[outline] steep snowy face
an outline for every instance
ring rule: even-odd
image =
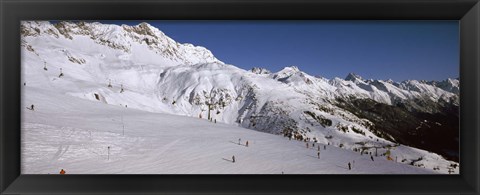
[[[432,81],[428,82],[428,83],[444,90],[459,95],[460,90],[459,87],[459,79],[453,79],[449,78],[447,79],[439,82],[437,81]]]
[[[49,22],[39,21],[25,21],[21,23],[21,31],[22,37],[51,36],[57,39],[68,39],[72,41],[77,41],[84,38],[89,38],[98,44],[104,45],[114,49],[123,51],[126,54],[134,54],[140,52],[145,52],[141,49],[146,48],[152,52],[162,57],[170,60],[176,64],[181,64],[218,63],[223,63],[215,58],[211,52],[204,47],[194,46],[190,44],[181,44],[175,41],[156,28],[145,22],[135,26],[122,25],[122,26],[97,23],[77,22],[60,22],[53,24]]]
[[[425,148],[420,137],[417,142],[407,142],[412,137],[428,136],[420,133],[437,127],[436,121],[449,132],[455,132],[455,123],[448,124],[443,121],[455,121],[455,111],[459,104],[457,79],[451,79],[441,82],[406,81],[399,83],[389,80],[366,80],[355,74],[349,74],[346,79],[335,78],[330,80],[311,76],[293,65],[274,73],[258,67],[248,71],[224,63],[215,58],[210,51],[202,47],[178,43],[156,28],[146,23],[134,26],[79,22],[61,22],[53,24],[46,22],[21,22],[22,44],[22,80],[30,87],[39,88],[61,94],[113,105],[148,111],[195,117],[277,134],[353,149],[360,143],[387,145],[396,142]],[[411,121],[400,128],[410,129],[403,132],[393,124],[399,121],[392,113],[398,114],[402,120]],[[456,133],[448,134],[453,137],[458,136],[458,125]],[[449,115],[442,119],[444,113]]]
[[[354,73],[349,73],[344,80],[348,81],[357,82],[364,82],[362,77]]]

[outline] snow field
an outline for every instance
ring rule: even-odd
[[[265,174],[346,174],[430,174],[435,173],[430,170],[392,162],[379,157],[372,162],[369,156],[355,152],[330,146],[325,151],[321,144],[320,159],[317,158],[317,148],[311,146],[307,149],[304,142],[292,140],[279,136],[219,123],[213,123],[203,119],[148,112],[100,103],[34,89],[30,89],[25,91],[24,108],[31,103],[36,104],[35,111],[25,110],[22,120],[29,121],[22,124],[22,174],[57,174],[61,168],[69,174]],[[348,170],[347,163],[352,162],[353,170]],[[125,127],[125,135],[123,135],[122,116]],[[237,162],[232,163],[231,159],[234,154]],[[248,139],[249,147],[244,145]],[[237,144],[240,137],[241,145]],[[108,155],[108,145],[111,149]]]

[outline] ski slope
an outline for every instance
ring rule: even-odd
[[[203,119],[149,112],[75,98],[51,91],[24,86],[22,126],[22,174],[58,174],[61,168],[69,174],[268,174],[434,174],[433,170],[388,161],[383,157],[374,157],[375,161],[371,161],[370,156],[332,146],[320,147],[320,160],[317,155],[317,147],[307,149],[304,142],[290,140],[284,137],[210,121]],[[25,108],[32,104],[36,105],[34,112]],[[349,161],[353,165],[352,170],[347,170]],[[231,160],[233,154],[237,160],[234,164]],[[249,147],[244,145],[248,139]],[[237,143],[241,138],[241,144]]]

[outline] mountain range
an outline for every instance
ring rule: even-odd
[[[302,140],[337,146],[343,149],[369,151],[377,147],[392,147],[403,145],[436,153],[448,160],[459,162],[459,78],[451,78],[441,81],[406,80],[401,82],[367,79],[353,73],[348,74],[344,79],[340,78],[327,79],[320,76],[312,76],[293,65],[276,72],[259,67],[245,70],[219,60],[207,48],[177,42],[146,22],[134,26],[81,22],[67,22],[25,21],[21,23],[22,51],[22,81],[26,85],[44,90],[93,101],[103,104],[114,105],[146,111],[194,117]],[[420,166],[421,160],[405,159],[404,163]]]

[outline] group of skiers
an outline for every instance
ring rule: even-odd
[[[237,162],[235,161],[235,157],[233,154],[232,159],[232,163],[233,163]],[[245,146],[248,147],[249,145],[248,139],[245,143]],[[238,145],[241,145],[241,138],[239,138],[238,141]]]
[[[109,88],[113,88],[111,81],[111,79],[109,79],[109,84],[106,86]],[[120,89],[121,87],[120,92],[121,93],[125,92],[124,91],[123,84],[121,84]]]
[[[62,68],[60,68],[60,73],[58,77],[60,78],[60,77],[64,76],[63,71],[62,73]],[[43,70],[48,71],[46,64],[46,62],[44,62],[44,65]]]
[[[249,145],[248,139],[245,143],[245,146],[248,147]],[[241,138],[239,138],[238,143],[238,145],[241,145]]]
[[[353,159],[353,165],[351,162],[347,162],[348,170],[352,170],[353,168],[354,163],[355,165],[355,161]],[[321,148],[319,144],[317,144],[317,158],[320,159],[320,148]],[[307,149],[311,146],[309,144],[307,141],[305,145]],[[370,155],[370,158],[373,162],[374,160],[374,159],[372,155]],[[316,147],[315,146],[315,143],[312,143],[312,148]],[[324,150],[326,150],[326,145],[323,146]]]
[[[317,158],[320,159],[320,151],[321,149],[320,144],[317,144]],[[308,150],[309,146],[309,144],[307,141],[306,143],[306,147]],[[312,148],[313,148],[315,147],[315,143],[312,143]],[[324,144],[323,149],[326,150],[326,145],[325,146]]]
[[[352,170],[354,166],[355,162],[355,160],[354,159],[352,163],[350,162],[347,163],[348,169],[348,170]],[[320,144],[317,144],[317,157],[319,160],[321,155],[320,148],[321,150]],[[232,157],[232,163],[235,163],[236,161],[234,154]],[[309,142],[308,143],[307,141],[305,145],[307,149],[310,147]],[[238,145],[241,145],[241,138],[239,138],[238,141]],[[248,147],[249,142],[247,140],[245,143],[246,148],[247,147]],[[374,160],[374,159],[372,155],[370,155],[370,158],[373,162]],[[312,148],[314,148],[315,147],[315,143],[312,143]],[[326,145],[325,146],[324,144],[323,149],[326,150]]]

